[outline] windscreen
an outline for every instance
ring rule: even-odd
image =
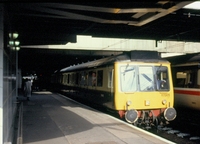
[[[133,65],[127,64],[125,65],[120,67],[120,87],[122,92],[126,92],[145,91],[168,91],[169,89],[168,72],[168,68],[165,66],[159,65],[161,66],[141,65]]]
[[[121,66],[120,71],[121,88],[121,91],[126,92],[132,92],[137,90],[136,81],[136,71],[135,66],[131,65],[127,65],[125,66]]]

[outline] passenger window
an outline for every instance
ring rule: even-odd
[[[98,72],[97,70],[97,86],[101,86],[99,87],[103,86],[103,70],[99,70]]]
[[[71,84],[75,84],[76,76],[74,72],[72,75],[72,79]]]
[[[184,87],[185,86],[187,73],[183,72],[177,72],[176,75],[176,80],[175,87]]]
[[[68,80],[67,82],[69,85],[70,81],[70,74],[68,74],[68,79],[66,80]]]
[[[86,76],[87,76],[85,72],[81,72],[80,75],[80,85],[82,85],[82,86],[86,85],[86,80],[87,80]]]
[[[96,86],[96,72],[92,71],[90,71],[88,77],[88,86]]]
[[[76,80],[75,84],[78,85],[79,83],[78,84],[79,78],[79,73],[76,73]]]
[[[176,87],[180,87],[193,88],[198,87],[199,84],[198,83],[199,80],[197,80],[198,74],[198,72],[196,71],[185,71],[183,72],[177,72],[176,74],[175,85]]]

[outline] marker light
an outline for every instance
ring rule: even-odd
[[[162,100],[162,104],[164,105],[168,102],[166,100]]]
[[[129,107],[132,103],[130,100],[126,102]]]

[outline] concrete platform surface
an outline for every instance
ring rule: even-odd
[[[33,92],[33,95],[28,102],[25,97],[18,97],[23,103],[23,143],[26,144],[164,144],[173,143],[169,141],[145,132],[131,125],[116,119],[108,115],[83,105],[64,97],[64,96],[46,91],[39,92]]]

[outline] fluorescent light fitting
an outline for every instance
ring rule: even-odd
[[[187,5],[182,8],[189,9],[193,9],[200,10],[200,1],[196,1],[198,2],[194,2]]]

